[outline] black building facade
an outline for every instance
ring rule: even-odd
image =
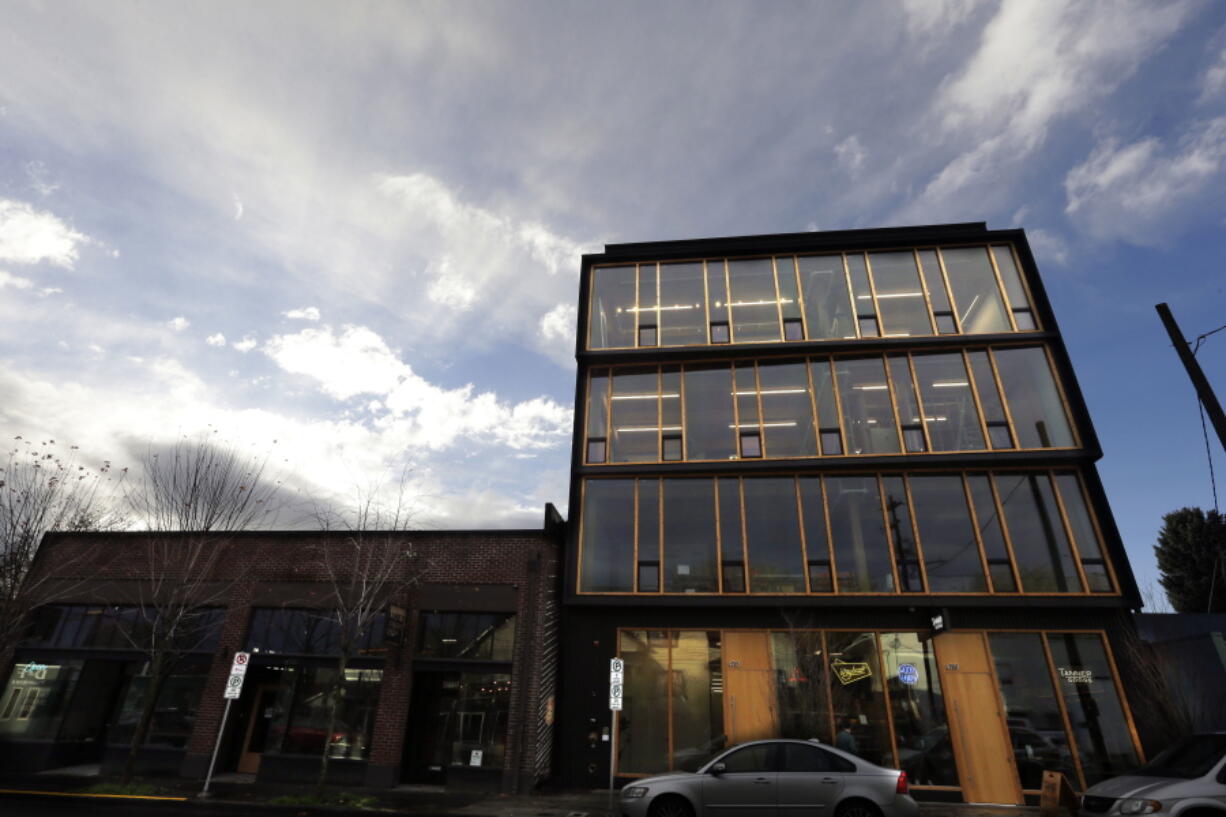
[[[1023,231],[968,224],[611,245],[582,261],[569,528],[564,565],[560,773],[566,785],[596,787],[637,777],[696,766],[715,750],[774,735],[839,741],[870,761],[905,769],[919,797],[1014,804],[1036,796],[1044,769],[1062,770],[1077,789],[1134,765],[1143,754],[1112,649],[1140,600],[1095,467],[1101,451]],[[609,658],[625,660],[625,705],[613,724],[608,697]]]

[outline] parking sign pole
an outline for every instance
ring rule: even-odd
[[[226,701],[226,705],[203,788],[200,797],[205,798],[209,796],[209,788],[215,765],[231,706],[234,700],[240,698],[251,654],[239,651],[235,653],[231,669],[224,688],[223,695]]]
[[[203,789],[200,796],[207,797],[209,793],[209,788],[220,746],[233,699],[227,698],[222,720],[215,744]]]

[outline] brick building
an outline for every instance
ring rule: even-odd
[[[404,564],[400,596],[385,600],[394,619],[404,610],[404,633],[382,613],[344,675],[344,694],[333,733],[328,736],[324,694],[335,677],[336,626],[327,619],[330,588],[311,553],[339,545],[322,532],[249,532],[227,535],[209,585],[220,590],[205,632],[162,690],[139,766],[144,771],[203,777],[225,709],[222,694],[234,652],[246,649],[252,656],[242,695],[232,707],[222,740],[217,770],[246,772],[268,781],[313,781],[326,742],[330,757],[330,780],[384,787],[417,780],[511,792],[525,790],[550,773],[557,642],[557,553],[564,521],[550,504],[542,529],[430,531],[390,534],[377,540],[389,547],[412,547],[415,556]],[[0,767],[31,771],[90,763],[118,769],[125,759],[149,676],[133,643],[134,611],[142,596],[143,533],[49,534],[34,569],[53,572],[59,587],[53,603],[34,611],[30,634],[2,666],[12,668],[0,693]]]

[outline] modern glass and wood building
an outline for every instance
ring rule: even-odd
[[[560,772],[569,786],[605,786],[611,769],[620,780],[694,766],[719,748],[766,736],[813,737],[851,747],[868,760],[905,769],[922,797],[1016,804],[1037,793],[1044,769],[1061,770],[1078,789],[1136,764],[1142,751],[1114,657],[1138,593],[1094,465],[1101,452],[1023,231],[969,224],[612,245],[583,259],[577,348],[578,374],[565,573]],[[626,660],[625,707],[613,725],[607,697],[608,662],[615,655]]]

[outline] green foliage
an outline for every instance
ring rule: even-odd
[[[342,806],[358,809],[371,809],[377,807],[378,801],[375,796],[341,792],[328,792],[322,795],[310,794],[294,794],[278,796],[268,801],[270,804],[294,806]]]
[[[1198,508],[1183,508],[1165,515],[1154,550],[1161,575],[1160,581],[1176,613],[1226,612],[1226,517],[1213,510],[1206,512]]]

